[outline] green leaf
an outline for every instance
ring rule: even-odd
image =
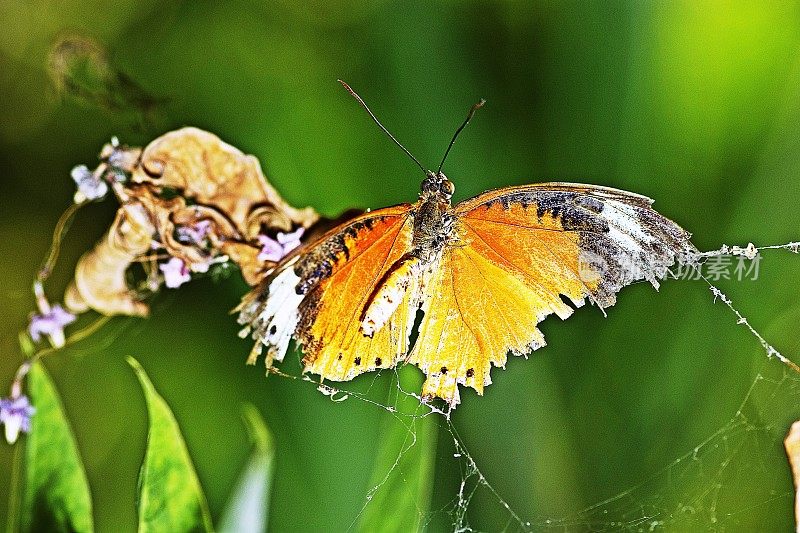
[[[36,361],[32,366],[27,378],[29,397],[36,410],[31,420],[30,432],[24,440],[24,472],[21,477],[23,485],[19,527],[21,531],[69,531],[86,532],[93,531],[92,505],[90,492],[84,469],[72,431],[64,413],[58,394],[44,367]],[[12,488],[12,500],[15,494],[20,495],[20,485]]]
[[[407,396],[397,400],[397,416],[387,416],[382,427],[376,459],[369,486],[376,488],[370,493],[370,498],[361,515],[359,530],[364,532],[383,531],[417,531],[422,529],[430,506],[438,434],[435,416],[420,416],[427,411],[414,396]],[[407,366],[399,370],[401,389],[406,390],[417,390],[421,384],[421,377],[417,369]]]
[[[149,421],[149,426],[146,451],[139,478],[139,497],[137,502],[140,532],[159,531],[181,532],[186,531],[213,531],[206,500],[178,425],[167,403],[157,392],[143,369],[135,359],[129,357],[128,362],[135,371],[145,394]]]
[[[253,447],[252,453],[239,478],[220,521],[219,531],[224,532],[253,533],[266,531],[268,514],[269,492],[273,474],[274,447],[271,434],[256,407],[246,403],[243,407],[243,415]]]

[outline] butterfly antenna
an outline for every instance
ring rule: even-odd
[[[455,132],[453,137],[447,149],[437,170],[437,174],[440,173],[444,163],[449,153],[457,138],[461,132],[467,125],[470,121],[477,110],[481,108],[487,102],[483,99],[480,99],[480,101],[473,105],[470,110],[465,120],[461,125]]]
[[[336,80],[356,99],[367,112],[373,120],[387,136],[405,152],[417,165],[425,174],[427,171],[423,165],[386,129],[372,112],[363,100],[347,83],[340,79]]]

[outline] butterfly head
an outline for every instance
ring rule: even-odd
[[[455,189],[455,185],[440,171],[436,173],[427,170],[426,176],[421,185],[421,190],[420,197],[424,199],[437,196],[448,202],[450,201]]]

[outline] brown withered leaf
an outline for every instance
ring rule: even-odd
[[[139,202],[133,202],[121,206],[111,227],[102,240],[98,242],[94,249],[84,255],[77,264],[74,280],[68,288],[64,298],[65,306],[73,313],[84,312],[91,308],[105,315],[123,315],[146,316],[148,312],[148,306],[139,300],[136,293],[129,288],[126,282],[126,271],[131,264],[150,250],[154,229],[147,213]]]
[[[121,205],[113,224],[102,240],[78,262],[74,280],[66,292],[65,305],[73,312],[81,312],[91,308],[103,314],[147,315],[148,307],[142,300],[144,293],[128,286],[126,273],[132,264],[141,263],[147,273],[151,291],[157,289],[158,277],[156,258],[176,257],[182,260],[189,270],[203,273],[215,261],[228,258],[239,266],[246,282],[255,286],[276,264],[258,258],[261,248],[259,235],[268,236],[313,226],[320,218],[312,208],[296,209],[286,203],[267,181],[256,158],[245,154],[212,134],[196,128],[184,128],[166,134],[150,143],[145,149],[106,145],[101,153],[101,163],[93,174],[109,182]],[[195,239],[181,238],[178,231],[195,228],[203,226],[202,237]]]
[[[212,134],[196,128],[188,127],[164,135],[147,146],[142,154],[140,164],[132,173],[132,182],[149,184],[178,191],[180,195],[199,204],[215,208],[229,218],[245,239],[254,239],[262,226],[288,231],[297,226],[309,227],[319,218],[312,208],[298,210],[286,203],[266,179],[256,158],[245,154]]]
[[[796,530],[800,533],[800,421],[796,421],[792,425],[789,432],[784,440],[784,444],[791,467],[795,490],[795,510]]]

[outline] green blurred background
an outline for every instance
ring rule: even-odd
[[[771,244],[799,240],[800,222],[800,5],[795,2],[325,2],[91,1],[1,0],[0,13],[0,382],[8,383],[21,358],[15,339],[34,306],[29,288],[59,215],[72,201],[71,167],[82,162],[93,166],[100,148],[112,135],[141,146],[162,133],[187,124],[207,129],[260,160],[272,182],[289,201],[332,216],[349,207],[374,208],[415,199],[421,175],[334,80],[342,78],[361,94],[391,131],[424,163],[434,167],[469,106],[482,96],[489,102],[460,138],[444,170],[457,186],[456,201],[499,186],[554,180],[596,183],[636,191],[656,199],[656,208],[691,231],[701,250],[729,243]],[[791,480],[780,443],[788,420],[799,418],[797,378],[785,375],[700,281],[667,281],[658,293],[643,283],[623,291],[607,318],[590,306],[565,323],[551,317],[541,326],[550,346],[495,372],[483,399],[466,390],[452,420],[469,452],[498,495],[531,527],[666,529],[788,530],[793,528]],[[251,342],[239,340],[231,310],[246,288],[237,275],[221,284],[202,279],[156,299],[150,320],[117,319],[96,337],[46,362],[62,394],[86,466],[100,531],[135,529],[135,482],[144,447],[144,400],[124,355],[137,357],[178,416],[216,519],[247,456],[247,435],[238,415],[242,401],[257,405],[277,439],[277,468],[271,503],[271,530],[346,530],[366,503],[382,431],[394,418],[377,406],[355,399],[334,404],[307,382],[271,377],[243,364]],[[778,349],[800,359],[799,258],[784,251],[765,254],[757,281],[720,281],[720,285]],[[92,38],[108,52],[109,65],[133,82],[94,86],[82,97],[58,89],[48,73],[48,51],[65,34]],[[431,531],[453,529],[452,510],[465,469],[444,422],[439,422],[431,510],[418,518]],[[101,236],[116,207],[109,201],[80,211],[47,292],[58,301],[77,258]],[[480,487],[466,510],[469,524],[480,531],[523,528],[486,487]],[[351,388],[368,389],[372,399],[389,404],[393,373],[358,378]],[[0,445],[0,480],[10,479],[11,446]],[[587,512],[580,511],[632,487],[621,499]],[[0,516],[5,516],[8,482],[0,481]],[[391,493],[382,499],[386,517],[395,512]],[[288,357],[283,369],[297,374],[297,357]],[[676,462],[718,430],[717,438]],[[399,485],[424,500],[413,483]]]

